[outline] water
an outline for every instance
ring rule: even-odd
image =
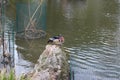
[[[65,43],[64,46],[66,51],[70,53],[70,66],[71,70],[75,73],[74,75],[75,79],[73,80],[120,80],[120,52],[120,0],[48,0],[47,11],[47,24],[46,33],[47,31],[48,35],[46,38],[38,40],[30,40],[32,41],[26,40],[16,39],[17,52],[19,52],[23,57],[21,58],[32,63],[36,63],[39,56],[41,54],[45,47],[48,38],[54,35],[60,34],[64,35],[65,39]]]
[[[67,51],[69,52],[71,56],[70,61],[71,61],[70,66],[72,71],[74,71],[74,75],[75,79],[73,80],[120,80],[120,62],[119,64],[120,58],[119,60],[120,54],[120,10],[120,5],[119,1],[115,0],[74,0],[76,1],[70,0],[50,0],[52,1],[48,1],[48,24],[47,29],[50,34],[54,35],[60,33],[64,35],[66,40],[64,46],[67,47]]]

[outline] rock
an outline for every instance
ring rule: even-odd
[[[47,45],[46,48],[40,56],[38,60],[38,62],[35,66],[32,74],[31,80],[68,80],[68,73],[69,75],[68,71],[69,73],[68,69],[69,67],[68,65],[68,61],[66,55],[66,54],[63,50],[62,52],[61,46],[55,45]]]

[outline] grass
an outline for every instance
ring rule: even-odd
[[[20,76],[20,79],[16,78],[15,73],[14,75],[14,71],[12,71],[8,74],[6,74],[4,70],[1,72],[0,73],[0,80],[31,80],[29,79],[24,78],[24,76]]]
[[[15,80],[15,76],[13,71],[11,71],[9,75],[5,73],[4,69],[0,74],[0,80]]]

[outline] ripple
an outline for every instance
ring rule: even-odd
[[[115,47],[108,46],[104,45],[102,45],[98,47],[88,46],[87,48],[87,46],[83,48],[76,47],[70,48],[66,48],[69,50],[71,58],[70,61],[71,59],[71,63],[70,63],[72,67],[73,70],[76,71],[79,69],[80,71],[78,71],[78,75],[81,70],[82,71],[89,71],[85,73],[87,74],[89,72],[93,72],[91,73],[97,77],[101,77],[99,78],[104,77],[101,79],[107,80],[108,77],[108,80],[119,80],[120,72],[120,65],[119,63],[120,59],[116,58],[119,56],[120,56],[115,49]]]

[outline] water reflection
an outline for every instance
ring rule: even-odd
[[[21,38],[18,38],[16,39],[17,51],[23,55],[24,55],[24,57],[25,59],[30,61],[34,63],[36,63],[38,58],[39,58],[40,54],[42,53],[45,48],[45,43],[48,42],[44,39],[32,40],[24,40],[26,39],[21,40]]]
[[[29,59],[24,59],[24,57],[20,52],[15,50],[15,54],[14,56],[15,62],[15,74],[18,76],[22,74],[22,73],[26,73],[32,70],[34,66],[35,65],[31,62],[27,60]],[[15,49],[17,48],[16,44],[15,46]]]

